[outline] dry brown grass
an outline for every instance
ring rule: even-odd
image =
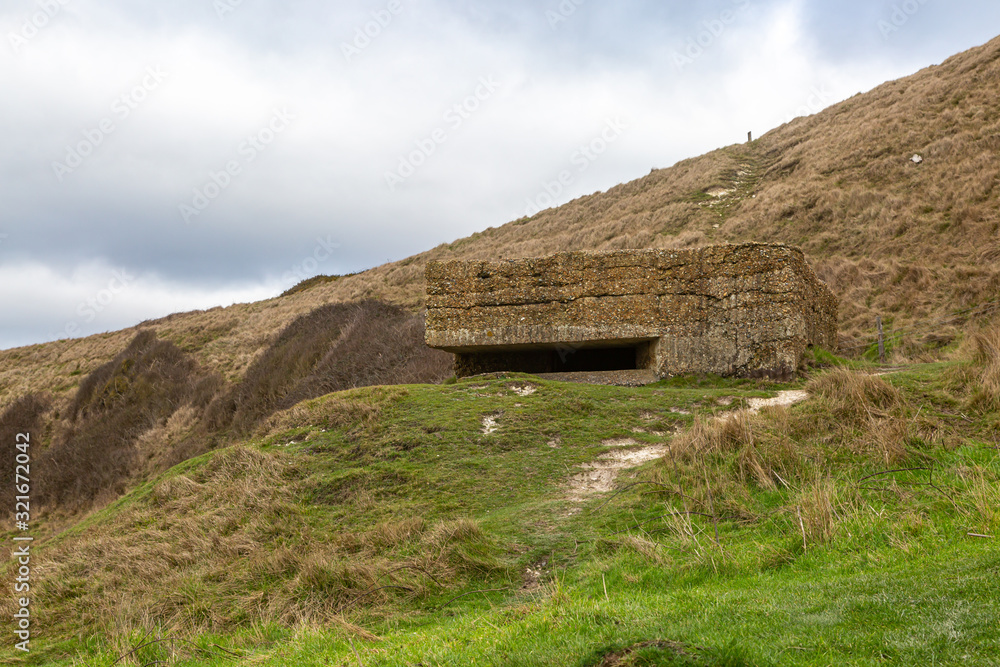
[[[740,411],[730,416],[721,418],[698,416],[692,428],[675,437],[671,445],[671,454],[683,460],[690,460],[700,455],[721,452],[732,452],[753,444],[752,420],[753,416],[746,412]]]
[[[806,469],[803,457],[806,447],[791,437],[792,428],[789,411],[786,407],[768,408],[758,415],[743,410],[722,418],[697,418],[693,427],[673,438],[670,455],[690,465],[695,465],[706,457],[733,453],[735,462],[733,484],[727,486],[722,502],[723,506],[732,501],[732,508],[738,515],[740,497],[746,494],[741,490],[752,484],[764,489],[788,488],[791,480],[801,479]]]
[[[829,414],[819,423],[827,423],[843,444],[856,452],[876,460],[887,466],[898,464],[910,456],[910,443],[912,438],[924,435],[920,427],[922,423],[908,418],[906,414],[907,407],[900,391],[887,382],[883,377],[844,369],[835,369],[810,382],[807,389],[822,398]]]
[[[491,542],[475,522],[464,519],[430,524],[419,517],[403,517],[376,523],[366,530],[329,533],[310,519],[308,509],[301,504],[303,476],[301,457],[235,447],[216,452],[204,467],[158,481],[147,496],[134,499],[104,521],[70,537],[51,540],[37,562],[39,623],[55,632],[64,627],[90,627],[110,641],[156,631],[183,636],[273,624],[292,627],[345,622],[347,616],[456,585],[471,573],[496,570]],[[3,599],[0,612],[11,603]]]
[[[400,308],[375,301],[367,301],[352,305],[342,333],[306,377],[302,378],[283,400],[280,407],[287,407],[306,399],[352,388],[377,385],[428,383],[437,383],[452,375],[453,356],[444,352],[427,347],[424,340],[424,324],[422,318],[415,316]]]
[[[864,524],[880,518],[863,494],[886,492],[912,499],[915,488],[927,488],[927,483],[911,487],[882,475],[897,468],[927,467],[935,447],[949,447],[955,439],[954,431],[931,410],[914,406],[910,402],[918,392],[900,390],[881,377],[843,369],[824,371],[809,383],[810,399],[798,405],[766,408],[756,414],[738,413],[727,418],[697,419],[691,429],[672,438],[670,454],[662,458],[650,477],[668,512],[663,522],[680,547],[694,555],[694,563],[713,567],[712,530],[715,519],[754,524],[772,520],[793,538],[790,549],[761,554],[763,567],[781,567],[814,545],[846,538]],[[999,516],[995,480],[970,473],[962,511],[981,519],[982,533],[990,533]],[[919,529],[921,513],[916,510],[899,529],[900,548],[907,549],[906,531]],[[780,507],[764,505],[755,490],[771,491],[764,495],[774,499],[779,491],[785,497]],[[643,554],[641,546],[620,542],[621,546]]]
[[[807,391],[814,393],[823,398],[835,417],[850,423],[859,423],[867,418],[883,416],[902,405],[903,399],[899,391],[880,376],[838,368],[824,374],[807,384]]]
[[[855,514],[857,488],[843,485],[843,470],[887,470],[919,460],[924,464],[927,449],[951,444],[947,426],[938,418],[909,404],[901,391],[881,377],[844,369],[831,369],[807,384],[812,397],[800,405],[767,408],[756,414],[741,411],[724,418],[697,418],[692,428],[674,437],[668,454],[655,469],[651,480],[685,495],[669,499],[673,507],[744,521],[758,521],[761,514],[749,492],[753,489],[788,491],[794,501],[783,510],[798,531],[805,531],[807,543],[829,541],[838,522]],[[674,517],[675,530],[684,526]]]
[[[966,340],[961,352],[970,361],[973,383],[969,404],[971,410],[982,412],[1000,410],[1000,323],[995,322],[990,326],[971,334]]]
[[[616,546],[636,552],[655,564],[662,565],[665,563],[664,553],[661,545],[654,541],[638,535],[634,535],[628,534],[616,541]],[[687,539],[688,535],[684,533],[682,538]]]
[[[1000,529],[1000,481],[996,474],[979,468],[973,473],[975,477],[970,481],[969,496],[971,502],[972,516],[976,517],[980,523],[977,527],[981,532],[993,534]]]
[[[739,452],[737,463],[741,481],[748,482],[753,481],[760,488],[769,489],[782,487],[787,488],[790,480],[802,477],[804,470],[802,454],[806,448],[796,442],[788,435],[787,416],[787,409],[781,408],[774,412],[780,415],[779,419],[767,419],[767,429],[760,435],[753,437],[752,441]]]
[[[805,533],[808,544],[815,542],[821,543],[830,541],[834,536],[837,522],[854,511],[856,500],[854,490],[844,488],[831,478],[821,477],[802,488],[795,499],[796,517],[802,521],[800,526]]]

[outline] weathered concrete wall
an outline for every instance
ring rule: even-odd
[[[747,244],[716,246],[692,250],[650,250],[597,253],[563,253],[540,258],[494,262],[472,261],[430,262],[427,267],[427,344],[457,354],[456,371],[460,376],[495,370],[545,371],[577,350],[625,345],[637,346],[637,367],[651,367],[660,375],[689,372],[703,372],[747,376],[786,376],[795,372],[806,346],[816,344],[831,350],[836,348],[837,302],[827,287],[818,280],[799,249],[780,245]]]

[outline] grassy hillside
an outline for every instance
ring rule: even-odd
[[[466,379],[450,385],[380,387],[330,394],[275,413],[259,424],[251,440],[185,462],[154,478],[81,523],[34,546],[36,651],[27,657],[0,647],[4,664],[347,665],[578,665],[993,664],[1000,647],[1000,556],[994,539],[1000,529],[1000,471],[995,438],[1000,426],[1000,337],[995,330],[967,341],[959,361],[923,366],[882,377],[836,367],[792,385],[704,378],[680,378],[637,389],[556,383],[522,375]],[[719,419],[752,398],[803,387],[811,398],[797,405]],[[659,457],[602,486],[599,473],[615,462],[640,465],[646,452]],[[14,613],[5,595],[1,615]]]
[[[142,325],[198,356],[199,361],[232,382],[241,377],[255,357],[293,320],[324,304],[374,298],[418,310],[423,301],[423,268],[430,259],[520,257],[570,250],[690,246],[744,240],[798,244],[841,301],[840,328],[844,350],[854,355],[871,340],[875,315],[881,315],[891,331],[918,328],[905,338],[911,356],[951,338],[965,319],[952,314],[995,302],[1000,291],[1000,187],[1000,93],[1000,43],[998,39],[904,79],[888,83],[812,116],[797,119],[748,144],[726,147],[570,203],[368,271],[328,281],[317,279],[270,301],[175,315]],[[137,331],[127,331],[0,352],[0,408],[33,390],[69,394],[79,373],[86,374],[120,352]],[[909,161],[914,153],[925,158],[919,166]]]
[[[118,332],[0,352],[0,440],[31,429],[35,652],[27,656],[0,644],[3,664],[106,665],[391,665],[546,664],[559,665],[998,664],[1000,499],[1000,327],[981,328],[1000,295],[1000,163],[1000,39],[944,63],[775,130],[750,144],[728,147],[574,202],[357,275],[311,280],[269,301],[172,316]],[[451,381],[450,356],[423,345],[423,269],[428,259],[517,257],[565,250],[687,246],[748,240],[799,244],[840,299],[842,359],[816,349],[812,374],[789,385],[710,378],[676,378],[639,389],[564,384],[521,375]],[[890,357],[905,369],[880,377],[865,359],[876,314],[888,324]],[[718,419],[758,398],[791,389],[809,392],[803,404]],[[0,468],[14,470],[16,450],[0,449]],[[11,619],[13,598],[0,595],[0,615]],[[13,490],[5,487],[0,502],[12,506]]]
[[[192,457],[243,438],[274,413],[305,400],[348,388],[397,383],[439,382],[451,376],[451,356],[425,346],[422,319],[398,307],[372,301],[349,304],[327,304],[295,319],[264,346],[241,376],[229,381],[186,341],[150,327],[142,329],[116,356],[86,374],[78,367],[70,373],[74,381],[57,391],[37,391],[22,396],[0,411],[0,434],[13,435],[30,427],[36,436],[33,500],[51,512],[82,512],[109,502],[142,481]],[[15,450],[0,449],[0,462],[13,469]],[[12,487],[0,488],[0,500],[14,501]]]

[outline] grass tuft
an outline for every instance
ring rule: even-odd
[[[859,424],[876,416],[882,416],[902,405],[902,397],[898,389],[889,384],[883,377],[841,368],[837,368],[820,376],[807,384],[806,390],[824,399],[825,404],[832,412],[834,417],[855,424]]]
[[[975,370],[976,375],[968,404],[969,409],[981,413],[985,413],[1000,410],[1000,323],[973,333],[969,337],[965,352]]]

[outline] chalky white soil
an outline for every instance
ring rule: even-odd
[[[629,438],[602,441],[603,446],[618,449],[601,455],[598,459],[581,465],[583,471],[570,477],[567,499],[575,503],[580,503],[594,495],[606,493],[612,490],[619,475],[623,471],[638,467],[648,462],[663,457],[670,449],[665,445],[656,445],[635,449],[624,449],[638,444],[636,440]],[[767,407],[792,405],[808,398],[808,393],[801,390],[780,391],[777,396],[770,398],[747,398],[747,407],[740,410],[721,413],[716,419],[727,419],[739,414],[755,414]],[[580,511],[576,509],[570,512]]]

